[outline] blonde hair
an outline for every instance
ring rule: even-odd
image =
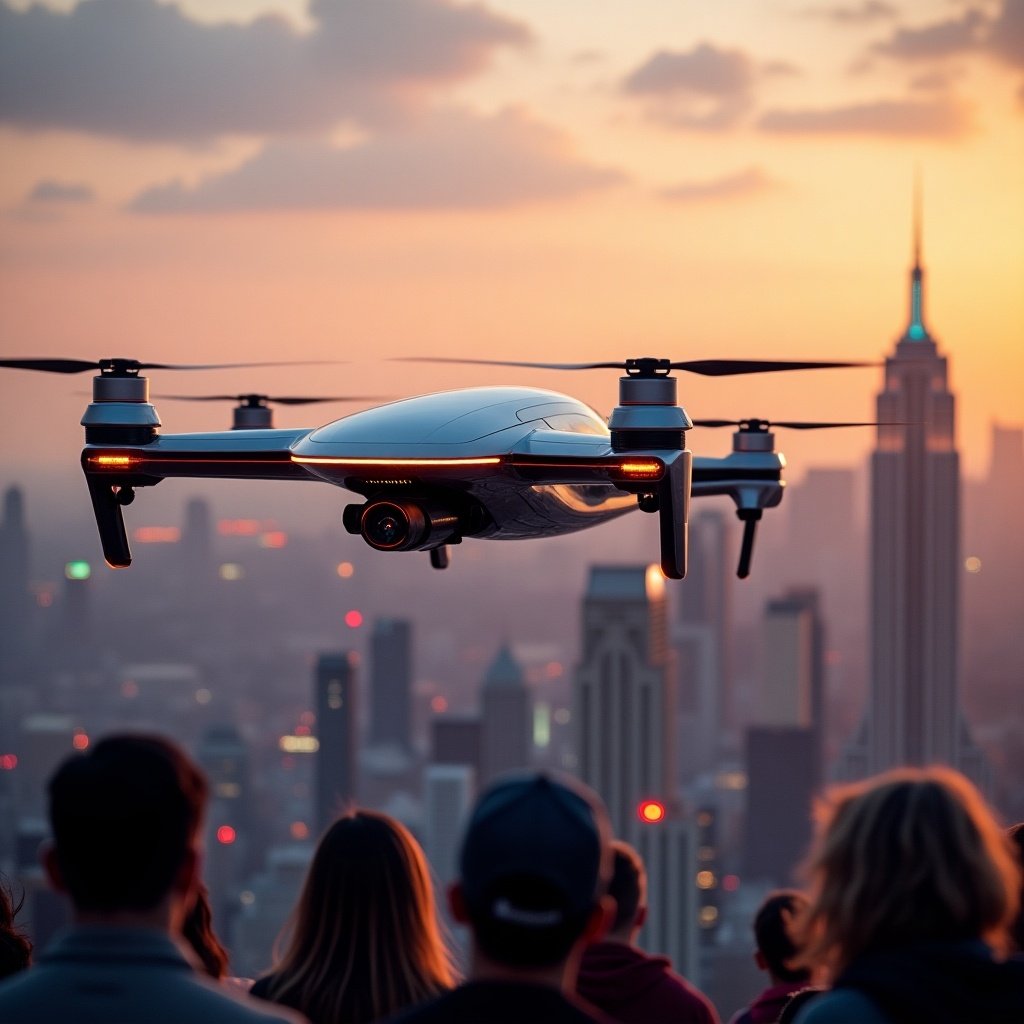
[[[999,952],[1005,951],[1009,927],[1019,903],[1020,873],[1015,856],[994,815],[976,788],[962,775],[945,767],[899,769],[854,785],[832,789],[818,809],[816,839],[805,868],[810,880],[810,904],[802,918],[802,961],[811,966],[824,965],[839,973],[864,952],[883,947],[893,948],[920,942],[982,938]]]
[[[347,814],[332,824],[320,840],[287,931],[286,948],[269,981],[267,998],[297,1008],[315,1022],[357,1024],[382,1019],[441,993],[455,984],[450,955],[442,937],[435,910],[431,879],[423,852],[407,829],[388,815],[362,810]]]

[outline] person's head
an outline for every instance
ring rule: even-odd
[[[645,922],[647,910],[647,876],[643,862],[638,852],[631,845],[616,839],[611,845],[613,855],[611,876],[608,887],[608,895],[614,899],[616,907],[614,916],[608,930],[610,937],[623,942],[632,942]]]
[[[6,882],[0,876],[0,979],[6,978],[29,966],[31,961],[32,943],[20,932],[15,923],[15,918],[24,900],[24,892],[16,902]]]
[[[161,737],[149,735],[117,735],[101,740],[88,750],[66,759],[49,782],[50,816],[54,843],[46,856],[46,865],[53,882],[68,893],[77,913],[106,915],[122,912],[150,912],[170,901],[179,920],[189,902],[196,875],[198,835],[208,787],[202,773],[176,745]]]
[[[610,834],[607,815],[597,796],[572,780],[531,773],[501,779],[479,797],[467,825],[460,856],[460,877],[451,893],[453,914],[471,927],[476,950],[494,964],[523,971],[554,968],[567,962],[575,949],[602,932],[607,914],[603,901],[610,872]]]
[[[269,998],[296,1007],[313,1020],[344,1020],[350,1024],[387,1018],[452,986],[454,980],[448,952],[440,933],[428,866],[418,843],[404,826],[385,814],[358,809],[336,820],[320,839],[291,920],[281,944],[284,948],[271,980]]]
[[[217,981],[227,974],[228,955],[213,929],[212,916],[207,887],[204,883],[199,883],[193,903],[182,924],[182,936],[186,941],[199,959],[205,972]]]
[[[826,964],[839,971],[867,951],[931,941],[951,941],[981,938],[1001,950],[1019,903],[1020,874],[1011,846],[979,792],[966,778],[951,769],[936,767],[924,769],[901,769],[832,792],[821,810],[818,833],[808,861],[811,904],[805,916],[808,962]]]
[[[1022,886],[1021,903],[1018,907],[1018,912],[1011,926],[1011,941],[1018,952],[1024,952],[1024,886]],[[1019,865],[1024,865],[1024,821],[1010,827],[1007,831],[1008,838],[1013,842]]]
[[[759,908],[755,916],[753,925],[756,947],[755,957],[759,967],[767,971],[774,983],[807,981],[811,973],[807,966],[797,966],[793,961],[799,951],[793,937],[795,922],[808,906],[808,898],[797,890],[781,890],[769,894]]]

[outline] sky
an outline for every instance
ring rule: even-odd
[[[652,356],[881,360],[907,324],[914,176],[922,179],[926,322],[950,362],[966,471],[987,470],[991,423],[1024,424],[1024,0],[633,0],[599,4],[589,0],[239,0],[6,2],[0,15],[0,356],[131,357],[153,361],[338,360],[338,365],[185,374],[152,372],[152,394],[166,432],[228,427],[230,407],[161,401],[161,394],[258,391],[276,394],[408,395],[463,385],[526,383],[574,394],[606,414],[616,402],[615,374],[414,366],[390,363],[392,356],[429,355],[570,361]],[[0,459],[6,477],[76,477],[89,378],[0,371]],[[692,417],[873,418],[879,369],[680,381],[680,400]],[[857,465],[873,445],[872,430],[779,434],[795,480],[811,465]],[[278,410],[278,426],[313,425],[361,405]],[[693,431],[688,442],[696,454],[725,454],[729,432]]]

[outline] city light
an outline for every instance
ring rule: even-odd
[[[982,570],[982,562],[980,558],[976,556],[970,556],[965,559],[964,567],[967,572],[973,574],[979,574]]]
[[[8,771],[13,770],[17,767],[18,759],[15,754],[4,754],[0,756],[0,770]]]
[[[225,563],[219,566],[218,574],[220,579],[226,581],[235,581],[243,579],[245,574],[243,567],[236,563]]]
[[[702,870],[697,873],[696,878],[697,887],[702,890],[708,890],[713,889],[716,885],[716,878],[713,872],[709,870]]]
[[[72,745],[75,750],[83,751],[87,749],[90,741],[88,735],[83,731],[79,731],[74,734],[72,741]]]
[[[343,562],[339,563],[336,570],[338,576],[344,579],[351,578],[354,574],[354,567],[352,563],[344,560]]]
[[[251,537],[258,535],[263,527],[258,519],[221,519],[217,525],[217,531],[222,536]]]
[[[663,804],[656,800],[645,800],[640,803],[637,810],[637,813],[640,820],[646,823],[653,824],[662,821],[665,817],[666,812]]]
[[[306,840],[309,836],[309,829],[305,822],[299,821],[293,821],[290,826],[290,834],[293,839],[297,841]]]
[[[274,530],[263,533],[260,538],[260,545],[265,548],[272,549],[280,549],[286,547],[288,540],[288,536],[286,532],[279,530]]]
[[[134,541],[141,544],[171,544],[180,542],[180,528],[171,526],[148,526],[135,529],[133,533]]]
[[[707,928],[711,927],[716,924],[718,917],[718,909],[713,906],[705,906],[700,909],[699,916],[699,921],[701,926]]]
[[[89,579],[91,575],[91,566],[87,561],[81,560],[76,560],[66,563],[65,570],[65,577],[69,580],[73,580],[80,581]]]
[[[316,753],[319,749],[319,742],[317,738],[309,735],[285,735],[280,738],[278,745],[280,750],[285,753]]]
[[[726,874],[722,880],[722,888],[728,892],[734,892],[738,890],[740,886],[740,877],[734,874]]]
[[[206,688],[200,688],[195,693],[195,699],[198,704],[202,705],[206,705],[210,703],[212,699],[212,692]]]
[[[216,831],[216,837],[218,842],[224,845],[230,845],[234,843],[237,837],[236,829],[229,825],[220,825]]]
[[[358,628],[363,624],[364,619],[362,613],[359,611],[354,609],[348,611],[343,618],[346,626],[353,629]]]
[[[432,698],[430,702],[430,707],[433,712],[438,714],[446,712],[448,709],[448,702],[445,697],[438,695]]]

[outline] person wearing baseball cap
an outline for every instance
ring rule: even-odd
[[[573,993],[583,947],[602,935],[615,908],[606,891],[611,869],[610,829],[606,811],[595,793],[573,780],[551,774],[528,773],[504,777],[481,795],[470,817],[461,847],[459,880],[450,888],[449,897],[453,918],[469,927],[472,937],[469,979],[461,986],[396,1018],[396,1024],[523,1024],[610,1024],[609,1019]]]

